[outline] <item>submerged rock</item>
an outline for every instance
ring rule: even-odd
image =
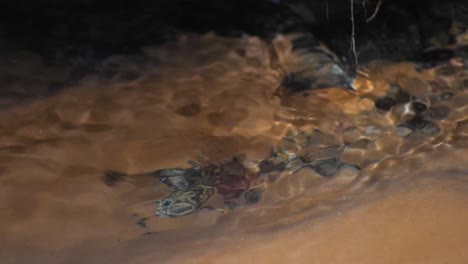
[[[169,196],[159,201],[159,208],[157,209],[155,214],[159,216],[166,216],[173,217],[184,216],[192,213],[211,197],[214,192],[213,186],[203,185],[201,184],[196,186],[191,187],[182,191],[180,190],[173,191]]]
[[[339,159],[335,158],[332,159],[324,160],[313,162],[310,166],[312,169],[322,176],[327,177],[332,176],[339,170],[342,165],[342,164]]]
[[[424,111],[428,108],[427,107],[424,103],[420,102],[413,102],[412,105],[413,108],[416,113],[419,113]]]
[[[283,95],[292,94],[309,90],[339,87],[350,90],[354,90],[353,84],[353,78],[336,55],[329,50],[317,40],[312,34],[308,33],[293,37],[291,41],[292,47],[290,52],[297,54],[299,58],[292,69],[288,69],[289,72],[285,75],[282,81],[279,93]]]
[[[412,130],[413,131],[420,131],[424,134],[431,136],[434,136],[440,133],[441,129],[435,124],[432,122],[427,120],[423,117],[419,115],[418,115],[413,118],[407,122],[402,125],[403,126],[408,128]]]
[[[391,109],[393,107],[399,104],[408,103],[411,99],[411,95],[406,92],[400,88],[396,86],[392,86],[389,91],[386,95],[380,98],[375,101],[375,107],[379,109],[387,111]]]
[[[389,110],[398,103],[397,102],[397,101],[390,97],[386,96],[381,98],[380,97],[377,101],[376,99],[375,106],[376,108],[388,111]]]
[[[437,105],[439,106],[434,106],[430,107],[426,113],[425,113],[428,118],[436,120],[440,120],[444,119],[448,117],[450,113],[450,108],[446,106],[442,105]]]
[[[258,190],[252,189],[251,189],[246,192],[245,191],[244,197],[247,204],[252,204],[257,203],[259,202],[261,198],[261,194]]]

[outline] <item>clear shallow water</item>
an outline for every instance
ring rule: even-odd
[[[435,251],[423,245],[429,240],[434,247],[451,239],[460,243],[450,248],[454,251],[466,243],[464,233],[445,224],[451,221],[462,223],[466,184],[467,106],[466,82],[468,74],[462,67],[448,65],[419,72],[410,63],[369,65],[365,76],[358,76],[354,84],[355,94],[338,88],[291,94],[281,93],[281,83],[285,74],[303,66],[307,54],[290,53],[290,40],[280,38],[270,45],[255,38],[227,39],[207,35],[182,37],[179,43],[159,48],[145,48],[143,60],[132,57],[114,57],[105,62],[113,68],[112,74],[87,76],[78,83],[56,94],[3,110],[0,117],[1,217],[0,255],[10,263],[74,263],[112,263],[216,262],[218,258],[244,257],[244,261],[305,261],[312,256],[324,263],[360,263],[387,256],[390,264],[398,243],[420,246],[419,252],[404,251],[408,257],[434,253],[458,260],[466,257],[448,250]],[[231,211],[225,208],[223,196],[216,192],[196,213],[177,218],[154,217],[156,206],[152,201],[166,197],[171,191],[152,177],[132,177],[109,188],[101,179],[106,169],[133,174],[167,168],[189,168],[188,160],[196,160],[203,164],[225,164],[237,155],[244,155],[243,165],[254,173],[260,161],[268,157],[272,147],[291,150],[299,156],[317,160],[339,159],[344,164],[327,178],[314,170],[271,172],[252,180],[251,186],[261,194],[260,202],[248,205],[243,195],[234,201],[239,205]],[[32,64],[25,58],[7,69],[21,81],[11,84],[16,89],[26,89],[37,82],[37,74],[45,83],[63,79],[68,69],[45,69],[40,62]],[[398,103],[387,110],[375,108],[375,101],[394,92],[396,85],[430,108],[422,114],[434,126],[422,125],[413,133],[400,124],[411,124],[416,111],[413,102]],[[309,144],[304,147],[283,139],[301,132],[307,134]],[[368,235],[367,239],[345,249],[342,241],[360,240],[361,234]],[[401,234],[413,234],[419,225],[421,236],[410,242]],[[387,251],[368,250],[374,243],[388,245]],[[291,254],[277,255],[278,247],[291,249]],[[323,247],[335,249],[333,259]],[[428,236],[435,228],[440,236]],[[369,229],[363,227],[369,218],[371,223]],[[413,214],[416,208],[421,208],[421,214]],[[380,230],[385,236],[373,235]]]

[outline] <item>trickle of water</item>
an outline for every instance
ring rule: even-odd
[[[65,90],[15,107],[8,102],[0,114],[0,208],[4,213],[0,220],[1,242],[5,246],[0,253],[12,263],[21,263],[20,251],[29,250],[32,256],[46,254],[51,251],[78,252],[83,248],[113,248],[117,241],[134,241],[146,233],[159,248],[164,240],[168,251],[191,241],[199,248],[205,241],[235,232],[237,237],[252,232],[264,235],[273,230],[281,230],[317,219],[364,197],[374,195],[385,185],[398,186],[401,177],[406,183],[435,168],[444,173],[456,170],[460,182],[465,183],[468,128],[467,121],[467,88],[457,81],[468,74],[468,69],[456,67],[446,75],[438,68],[418,72],[411,63],[369,65],[367,77],[357,76],[352,85],[355,92],[338,87],[311,90],[318,70],[309,65],[329,67],[321,73],[328,81],[318,83],[327,87],[352,81],[337,65],[302,49],[294,50],[293,37],[280,37],[270,44],[256,38],[228,39],[210,35],[199,36],[185,35],[176,43],[144,49],[145,67],[121,55],[102,64],[122,65],[106,78],[101,74],[87,76]],[[46,69],[33,57],[22,62],[42,74],[42,84],[50,85],[62,79],[67,70]],[[9,83],[15,89],[25,89],[40,82],[15,72],[19,81]],[[440,156],[454,151],[458,153],[456,161],[439,161]],[[155,255],[162,261],[171,257],[165,249]]]

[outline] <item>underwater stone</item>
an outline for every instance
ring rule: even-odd
[[[407,126],[409,128],[413,130],[418,130],[427,135],[431,135],[432,136],[437,134],[440,132],[440,128],[438,126],[431,122],[426,120],[421,116],[417,115],[412,119],[405,123],[403,126]]]
[[[307,90],[311,88],[312,84],[312,80],[311,80],[307,78],[301,78],[298,73],[293,73],[286,75],[282,82],[282,86],[283,86],[287,89],[293,92],[299,92]]]
[[[163,183],[170,188],[177,190],[184,190],[190,187],[192,187],[200,184],[201,181],[206,180],[203,176],[206,174],[203,169],[196,164],[192,164],[194,167],[186,169],[175,168],[159,170],[150,172],[150,174],[158,178]]]
[[[396,101],[399,103],[406,103],[410,101],[411,99],[411,95],[401,89],[398,89],[394,96]]]
[[[414,130],[418,130],[423,128],[429,122],[422,117],[423,116],[417,115],[416,116],[412,118],[412,119],[405,123],[410,129]]]
[[[334,158],[335,159],[324,160],[316,162],[315,163],[311,165],[312,169],[322,176],[327,177],[334,175],[339,169],[341,165],[341,163],[338,159]]]
[[[387,96],[380,98],[376,100],[375,105],[376,108],[384,110],[389,110],[398,103],[392,98]]]
[[[271,157],[267,159],[261,161],[259,165],[260,174],[267,173],[274,171],[279,171],[284,169],[285,165],[283,162],[281,162],[274,158]]]
[[[253,204],[259,202],[261,198],[261,196],[260,192],[254,189],[252,189],[245,192],[244,197],[247,204]]]
[[[415,112],[418,113],[425,111],[427,108],[427,107],[424,103],[420,102],[413,102],[412,105]]]
[[[421,130],[421,132],[427,135],[434,136],[440,133],[441,129],[438,126],[431,122],[428,122]]]
[[[413,131],[409,128],[403,125],[400,125],[395,128],[395,132],[401,137],[405,137],[412,133]]]
[[[447,106],[441,105],[437,106],[434,106],[430,107],[426,113],[427,117],[432,118],[430,119],[440,120],[445,118],[449,116],[450,109]]]

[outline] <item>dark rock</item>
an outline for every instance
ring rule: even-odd
[[[258,190],[252,189],[251,189],[246,192],[245,191],[244,197],[247,204],[252,204],[257,203],[259,202],[261,198],[261,194]]]
[[[389,110],[398,103],[392,98],[387,96],[380,98],[376,100],[375,105],[376,108],[388,111]]]
[[[260,162],[259,165],[260,174],[264,174],[269,173],[275,171],[280,171],[284,169],[285,165],[283,162],[281,162],[274,158],[270,157]]]
[[[419,115],[418,115],[413,118],[404,124],[402,126],[407,127],[414,131],[420,131],[425,134],[428,135],[433,136],[439,134],[441,130],[437,125],[429,121],[428,121],[423,117]]]
[[[420,102],[413,102],[413,105],[412,103],[413,108],[416,113],[420,113],[426,110],[427,108],[427,107],[424,103]]]
[[[334,158],[332,159],[324,160],[315,162],[311,165],[312,169],[322,176],[326,177],[333,176],[340,168],[342,164],[341,163],[338,159]]]
[[[215,177],[220,181],[216,186],[216,190],[222,195],[228,198],[235,198],[239,197],[242,193],[250,187],[250,183],[245,177],[245,169],[240,161],[240,160],[235,159],[228,163],[224,164],[220,167],[220,171]]]
[[[250,183],[244,178],[242,177],[231,176],[233,177],[226,178],[220,183],[216,185],[216,189],[219,194],[223,195],[227,198],[230,199],[239,197],[242,193],[243,192],[250,187]]]
[[[398,89],[394,96],[396,101],[399,103],[406,103],[410,101],[411,99],[411,95],[399,88]]]
[[[434,106],[430,107],[426,113],[425,113],[429,119],[441,120],[448,117],[450,113],[450,108],[444,105],[437,105],[439,106]]]
[[[304,78],[298,74],[293,72],[285,76],[282,82],[282,86],[288,90],[292,92],[301,92],[310,89],[313,85],[312,79]]]
[[[426,120],[420,115],[416,115],[416,116],[412,118],[412,119],[407,122],[406,123],[406,124],[409,128],[413,130],[417,130],[421,129],[425,126],[430,123],[430,122]]]
[[[420,131],[425,134],[430,136],[434,136],[438,135],[441,131],[441,129],[435,124],[431,122],[430,122],[426,124]]]

